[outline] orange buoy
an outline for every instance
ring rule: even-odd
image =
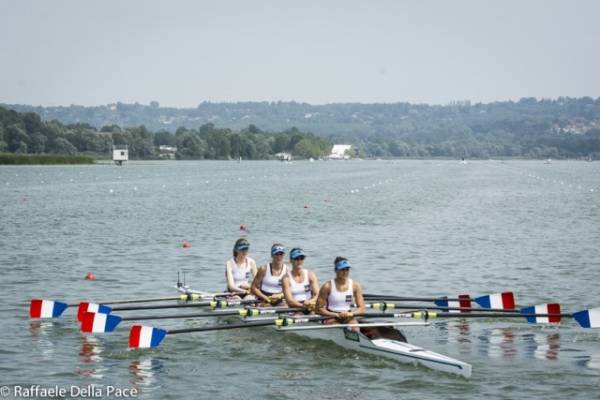
[[[190,243],[186,241],[184,241],[182,245],[183,248],[191,248],[191,243]]]
[[[88,272],[85,277],[85,280],[89,280],[91,281],[96,280],[96,278],[94,274],[90,272]]]

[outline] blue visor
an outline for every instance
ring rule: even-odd
[[[302,249],[298,248],[294,249],[293,249],[290,254],[290,259],[294,260],[295,259],[302,256],[306,258],[305,254]]]
[[[351,266],[347,260],[339,260],[335,265],[335,271],[336,271],[344,269],[351,268]]]
[[[236,250],[244,250],[249,249],[250,245],[248,242],[240,242],[236,248]]]
[[[285,247],[281,246],[273,246],[271,250],[271,255],[274,255],[278,253],[286,253],[287,251]]]

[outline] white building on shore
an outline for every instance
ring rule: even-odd
[[[352,149],[352,145],[335,144],[332,149],[331,153],[328,157],[329,159],[338,160],[344,160],[349,159],[351,158],[348,152]]]

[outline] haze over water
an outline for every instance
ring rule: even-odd
[[[600,166],[597,162],[477,161],[464,165],[454,161],[361,161],[339,162],[204,162],[135,162],[121,168],[113,166],[0,167],[0,314],[4,322],[0,343],[0,384],[82,385],[93,384],[140,388],[143,399],[208,398],[304,399],[317,394],[324,399],[399,399],[447,398],[478,399],[484,396],[529,399],[593,398],[600,383],[600,340],[597,331],[581,329],[569,320],[557,327],[532,326],[520,321],[439,320],[428,327],[406,328],[408,341],[473,364],[473,376],[470,380],[350,352],[324,342],[279,335],[264,328],[167,337],[159,349],[148,351],[127,351],[127,324],[112,335],[94,336],[80,334],[71,309],[53,322],[30,322],[27,303],[33,296],[70,302],[173,295],[178,271],[187,271],[186,282],[196,289],[224,290],[224,263],[231,255],[232,243],[242,235],[239,224],[247,224],[252,256],[260,263],[266,262],[270,245],[276,241],[306,250],[306,267],[315,271],[321,283],[332,277],[332,261],[338,254],[348,257],[353,267],[351,274],[370,293],[423,296],[482,294],[513,290],[520,306],[559,301],[566,312],[600,306],[598,284],[600,280]],[[157,327],[199,326],[207,321],[162,321]],[[92,282],[82,279],[89,270],[99,278]],[[183,250],[182,241],[189,241],[193,247]]]

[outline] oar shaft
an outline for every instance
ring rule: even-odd
[[[182,299],[180,295],[175,297],[171,297],[153,298],[140,299],[122,300],[110,301],[98,302],[98,304],[103,304],[107,305],[116,304],[131,304],[135,303],[156,302],[178,300]]]
[[[422,311],[401,313],[376,313],[362,315],[366,318],[374,318],[378,317],[385,318],[418,318],[422,319],[435,318],[516,318],[539,317],[558,317],[569,318],[573,315],[569,313],[539,314],[533,313],[522,313],[514,312],[510,313],[480,312],[475,311],[468,313],[458,313],[436,312],[429,312],[426,310]]]
[[[170,330],[166,330],[168,335],[175,334],[197,332],[202,332],[233,329],[257,327],[273,325],[273,321],[258,321],[256,322],[236,324],[213,325],[204,327],[190,328]]]
[[[384,311],[388,309],[413,310],[415,311],[424,310],[448,310],[465,312],[478,311],[488,312],[509,313],[513,313],[519,310],[511,309],[487,308],[456,307],[431,306],[429,305],[404,305],[392,303],[371,303],[367,306],[374,309],[380,309]]]
[[[189,308],[207,307],[211,306],[212,301],[204,301],[202,302],[179,304],[156,305],[144,306],[135,306],[115,307],[111,309],[114,311],[120,311],[141,310],[164,309]],[[243,305],[254,304],[260,301],[258,300],[243,300],[239,301],[234,301],[227,303],[230,305]]]
[[[159,315],[137,316],[122,317],[122,321],[131,321],[157,319],[180,319],[191,318],[214,317],[241,315],[241,312],[245,309],[239,309],[237,310],[228,310],[216,312],[197,313],[193,313],[174,315]],[[304,310],[301,308],[280,308],[272,307],[270,308],[258,309],[258,315],[278,314],[292,312],[299,312]],[[252,310],[246,310],[249,312]]]
[[[473,301],[473,299],[464,298],[464,299],[457,298],[435,297],[406,297],[389,295],[369,294],[365,294],[363,299],[370,301],[382,300],[401,301],[418,301],[431,302],[441,300],[454,301],[458,302],[459,301]]]

